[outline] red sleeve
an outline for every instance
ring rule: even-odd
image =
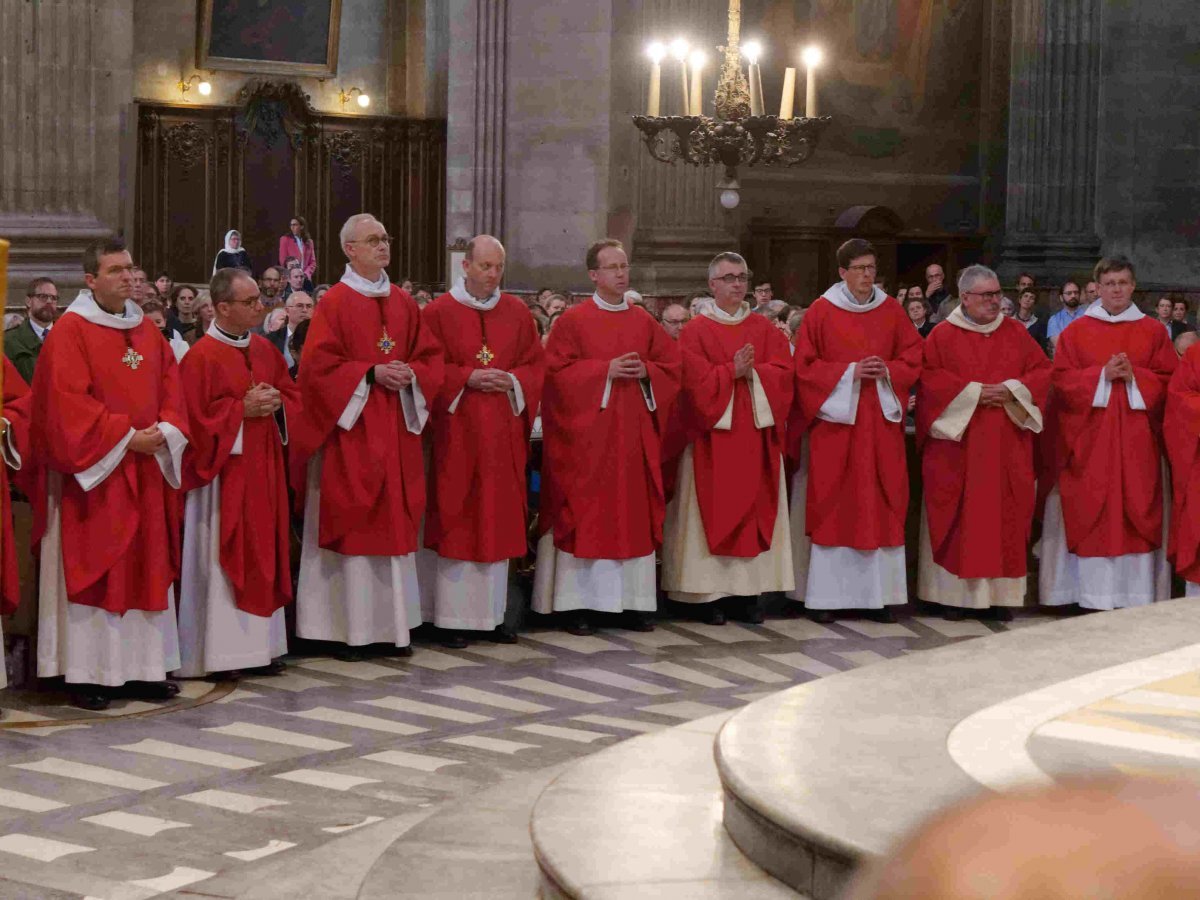
[[[924,343],[923,354],[923,365],[918,386],[915,416],[918,447],[923,449],[933,423],[943,414],[946,408],[962,391],[968,384],[970,380],[943,366],[942,344],[949,340],[953,340],[956,329],[952,325],[943,329],[934,329]]]
[[[244,397],[233,390],[233,382],[210,355],[201,349],[188,352],[180,366],[189,419],[193,426],[193,436],[185,453],[183,489],[189,491],[210,483],[224,468],[244,420]]]
[[[1080,328],[1069,331],[1065,330],[1060,334],[1055,350],[1053,368],[1053,382],[1057,401],[1065,416],[1076,416],[1090,412],[1103,367],[1099,365],[1084,365],[1076,346]]]
[[[785,433],[787,420],[792,404],[794,389],[794,370],[792,357],[788,342],[777,328],[773,326],[768,329],[767,343],[768,353],[765,359],[756,362],[754,367],[770,403],[777,430],[782,437]]]
[[[903,311],[895,301],[889,299],[888,303],[894,305],[893,332],[896,337],[891,358],[886,359],[893,390],[903,409],[907,397],[921,375],[924,340],[916,329],[912,327]]]
[[[418,385],[427,402],[431,404],[432,398],[438,396],[445,378],[445,364],[442,346],[431,330],[422,320],[420,309],[415,300],[404,291],[397,289],[402,305],[406,308],[408,328],[407,355],[401,359],[413,370]]]
[[[1169,384],[1164,421],[1164,441],[1172,472],[1173,502],[1170,533],[1169,555],[1177,571],[1190,581],[1200,580],[1200,480],[1197,476],[1197,452],[1200,447],[1200,345],[1189,348],[1182,358]]]
[[[805,433],[809,430],[821,407],[833,392],[850,362],[825,360],[825,336],[823,326],[830,304],[819,298],[811,307],[803,319],[797,336],[793,358],[794,370],[794,402],[788,425],[787,455],[790,466],[799,464],[801,443]]]
[[[540,407],[545,376],[545,355],[536,324],[532,316],[528,316],[528,321],[522,325],[521,347],[516,363],[509,371],[512,376],[518,380],[525,400],[525,407],[523,416],[526,435],[528,437]]]
[[[710,431],[722,417],[730,402],[735,388],[734,365],[732,358],[721,362],[707,339],[708,329],[704,327],[684,328],[678,340],[682,361],[683,389],[689,414],[684,445],[694,440],[694,432]]]
[[[37,481],[38,462],[31,452],[31,419],[33,395],[29,387],[11,361],[5,356],[4,361],[3,396],[3,417],[9,421],[8,438],[22,462],[21,468],[12,474],[13,481],[25,495],[31,496]]]
[[[649,319],[650,347],[647,358],[643,359],[654,396],[655,406],[654,420],[661,440],[667,434],[668,426],[680,392],[683,367],[682,355],[678,343],[667,335],[664,329],[646,313],[642,313]]]
[[[1178,357],[1171,342],[1164,329],[1157,327],[1153,328],[1154,343],[1150,360],[1146,366],[1132,365],[1137,387],[1145,402],[1152,425],[1158,430],[1161,424],[1167,397],[1168,385],[1178,365]]]
[[[444,331],[446,326],[438,306],[428,306],[420,315],[424,325],[443,353],[443,379],[440,387],[435,396],[426,391],[431,410],[439,414],[447,413],[454,400],[465,388],[473,367],[459,364],[447,358],[444,353],[445,341]]]

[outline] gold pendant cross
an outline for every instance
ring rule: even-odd
[[[380,339],[377,343],[377,348],[386,354],[390,354],[396,346],[395,342],[390,337],[385,329]]]
[[[137,352],[131,347],[128,347],[121,361],[121,362],[126,365],[132,370],[136,370],[144,358],[141,354]]]
[[[494,360],[495,356],[485,343],[482,346],[476,357],[476,359],[482,363],[486,368]]]

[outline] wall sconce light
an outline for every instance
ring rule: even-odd
[[[365,109],[370,106],[370,97],[358,87],[352,87],[349,91],[339,90],[339,100],[343,112],[345,112],[346,105],[351,99],[355,99],[359,107]]]
[[[204,79],[198,74],[194,74],[186,80],[182,79],[176,84],[185,100],[187,95],[191,87],[193,82],[198,82],[197,88],[200,94],[206,97],[210,95],[212,90],[211,83]]]

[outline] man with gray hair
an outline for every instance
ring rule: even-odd
[[[421,434],[443,377],[442,354],[411,297],[391,283],[385,270],[390,260],[390,237],[381,223],[369,214],[353,215],[341,229],[341,245],[349,262],[340,281],[325,293],[310,322],[299,380],[305,421],[292,434],[293,470],[304,472],[305,512],[297,601],[297,636],[342,644],[341,659],[361,659],[359,647],[384,644],[393,655],[411,655],[409,630],[422,622],[415,552],[426,499]]]
[[[883,622],[894,619],[889,607],[907,603],[907,575],[904,527],[908,503],[908,478],[903,426],[904,407],[921,369],[922,340],[899,303],[874,284],[877,262],[876,249],[866,240],[853,239],[840,246],[837,256],[841,280],[810,306],[799,331],[795,355],[797,402],[789,429],[789,451],[794,467],[792,525],[796,588],[790,596],[806,605],[815,621],[830,622],[839,609],[870,609]],[[808,479],[809,464],[821,477]]]
[[[1010,609],[1024,604],[1027,580],[1026,558],[1034,507],[1033,435],[1041,432],[1052,365],[1020,322],[1000,314],[1002,292],[995,272],[977,264],[962,271],[957,282],[960,305],[926,339],[916,407],[917,441],[922,454],[924,497],[918,568],[918,593],[923,600],[943,606],[945,619],[960,620],[967,610],[991,610],[1003,622],[1011,618]]]
[[[708,281],[714,300],[678,338],[684,361],[680,455],[663,466],[676,487],[667,506],[664,534],[662,587],[674,601],[702,605],[710,624],[725,622],[721,601],[742,606],[739,611],[751,624],[764,621],[760,595],[794,588],[783,457],[786,424],[794,389],[788,343],[774,323],[764,315],[754,315],[745,299],[751,275],[742,256],[727,251],[716,256],[709,267]]]

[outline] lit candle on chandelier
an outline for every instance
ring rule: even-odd
[[[682,109],[681,114],[685,116],[690,115],[690,101],[688,85],[688,77],[687,60],[689,47],[685,40],[679,38],[672,42],[670,50],[672,55],[680,64],[681,89],[680,101]]]
[[[762,52],[761,44],[754,42],[749,42],[743,48],[743,53],[748,62],[748,72],[751,112],[752,116],[760,116],[764,114],[764,104],[761,77],[761,71],[758,62]]]
[[[792,118],[794,103],[796,70],[792,66],[785,69],[779,116],[780,119],[788,119]]]
[[[822,52],[820,48],[815,46],[809,46],[803,51],[802,60],[806,68],[806,93],[805,116],[809,118],[817,118],[818,112],[816,85],[816,70],[822,61]]]
[[[690,59],[692,71],[691,76],[691,98],[689,108],[689,114],[693,116],[703,116],[703,100],[702,95],[703,83],[702,72],[706,59],[705,54],[698,50],[692,53]]]
[[[666,49],[662,43],[654,42],[649,46],[647,51],[652,63],[647,108],[647,116],[656,117],[660,116],[661,100],[661,62],[666,53]]]

